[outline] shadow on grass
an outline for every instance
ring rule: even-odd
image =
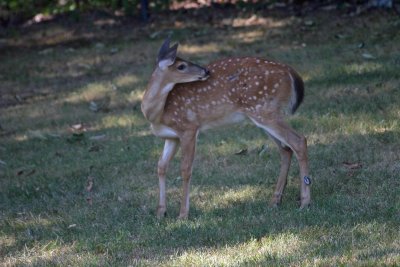
[[[7,141],[1,145],[13,153],[13,162],[6,167],[0,166],[1,182],[1,238],[13,237],[16,241],[1,247],[0,256],[5,257],[24,253],[24,249],[36,247],[38,251],[46,251],[48,243],[58,239],[62,244],[72,248],[70,255],[89,254],[96,259],[110,265],[137,260],[162,261],[195,250],[221,250],[225,247],[233,247],[270,238],[272,243],[286,233],[302,240],[302,244],[293,253],[301,258],[319,255],[329,258],[339,257],[354,251],[354,240],[361,250],[383,240],[371,235],[380,232],[389,242],[399,234],[393,232],[399,219],[399,199],[396,189],[400,186],[396,175],[399,170],[395,164],[399,159],[397,141],[398,131],[384,129],[382,133],[350,134],[326,144],[314,144],[309,147],[314,182],[312,191],[313,204],[309,210],[298,211],[296,200],[298,195],[297,162],[294,161],[283,205],[278,209],[272,209],[267,206],[277,174],[273,169],[278,169],[278,156],[271,156],[271,167],[252,171],[257,174],[245,175],[240,168],[232,170],[239,177],[231,179],[222,166],[216,165],[205,166],[212,176],[205,176],[194,171],[190,220],[184,222],[176,220],[180,195],[180,181],[174,182],[169,193],[170,202],[169,211],[172,215],[161,221],[154,218],[157,192],[156,166],[158,155],[154,150],[161,150],[162,142],[151,136],[138,134],[144,125],[134,125],[135,129],[126,130],[122,127],[113,127],[85,133],[89,135],[105,134],[112,137],[107,143],[79,140],[68,143],[67,138],[44,140]],[[390,79],[399,79],[398,73],[391,70],[376,70],[363,75],[340,72],[331,74],[327,67],[322,73],[329,73],[322,77],[312,78],[306,83],[315,99],[301,111],[305,114],[332,111],[348,116],[369,115],[375,122],[385,118],[378,112],[396,108],[397,91],[393,87],[382,91],[379,84]],[[118,74],[113,72],[103,77],[101,71],[69,87],[66,83],[71,78],[66,75],[41,81],[50,84],[63,83],[62,88],[68,90],[77,85],[81,87],[93,81],[104,83]],[[327,96],[317,93],[318,87],[361,87],[359,84],[374,88],[370,91],[339,91]],[[243,166],[263,163],[256,155],[250,155],[245,159],[223,153],[232,165]],[[384,257],[396,249],[389,246],[385,249],[371,248],[364,256]],[[318,115],[305,126],[298,122],[299,132],[312,133],[311,123],[318,129]],[[343,161],[362,162],[362,169],[349,170],[342,166]],[[18,168],[30,163],[35,172],[31,174],[19,174]],[[35,265],[52,264],[59,259],[50,257],[50,259],[35,259]],[[89,193],[86,189],[89,174],[95,177],[94,190]],[[262,42],[257,38],[249,43],[236,39],[237,47]],[[84,100],[69,105],[70,110],[88,105]],[[125,106],[116,106],[116,116],[128,113]],[[274,261],[274,255],[266,255],[257,262]],[[243,132],[246,142],[259,137]],[[255,195],[239,195],[248,186]],[[295,256],[289,254],[278,259],[284,262]],[[262,182],[258,175],[273,177]],[[46,120],[40,114],[35,120]],[[208,138],[212,147],[217,142]],[[207,54],[212,58],[220,52]],[[76,45],[66,42],[57,45]],[[96,117],[88,115],[86,121]],[[379,165],[383,156],[385,164]],[[101,121],[101,115],[93,119]],[[384,154],[390,150],[394,154]],[[122,63],[117,69],[124,68]],[[135,87],[137,83],[128,85]]]
[[[384,119],[383,114],[397,107],[395,99],[399,99],[399,92],[395,86],[389,86],[384,82],[391,82],[395,83],[400,77],[393,69],[383,69],[379,71],[367,72],[362,74],[350,74],[342,73],[334,75],[328,75],[318,78],[312,79],[306,83],[306,87],[310,87],[312,96],[318,99],[312,103],[307,103],[307,97],[305,101],[309,111],[315,110],[317,111],[322,110],[326,113],[342,114],[346,116],[369,116],[380,120]]]
[[[110,144],[103,153],[113,153],[112,160],[96,163],[96,156],[87,162],[77,161],[75,168],[56,174],[38,173],[22,182],[25,186],[7,186],[8,190],[2,205],[7,219],[2,222],[2,235],[14,236],[16,243],[3,248],[2,256],[21,250],[26,246],[43,246],[56,239],[62,240],[62,244],[74,247],[72,254],[84,251],[110,263],[129,258],[136,254],[139,260],[159,260],[188,251],[229,247],[267,238],[273,242],[284,234],[294,235],[302,240],[302,244],[294,253],[309,255],[316,237],[322,239],[327,232],[337,232],[341,237],[338,241],[324,240],[324,247],[319,246],[320,251],[312,252],[330,258],[351,253],[355,225],[372,225],[389,237],[398,217],[397,195],[392,189],[400,186],[393,172],[381,170],[349,172],[338,165],[336,172],[318,171],[323,177],[315,177],[312,191],[313,201],[311,208],[301,211],[297,209],[298,179],[290,180],[282,206],[276,210],[267,206],[272,191],[270,186],[260,185],[257,178],[241,178],[235,182],[226,180],[226,186],[222,188],[211,180],[207,183],[203,178],[201,186],[196,185],[196,170],[195,168],[193,188],[198,192],[211,190],[214,196],[227,194],[227,187],[240,191],[244,183],[258,192],[255,196],[249,195],[220,204],[218,198],[200,198],[196,193],[192,198],[190,219],[185,222],[174,219],[179,204],[172,202],[172,216],[160,221],[155,218],[153,205],[156,201],[155,187],[156,181],[155,165],[156,157],[147,150],[153,137],[134,137],[134,145],[141,145],[140,153],[133,158],[116,153],[122,147],[116,143]],[[354,150],[365,165],[373,164],[378,160],[365,153],[367,149],[357,140],[368,138],[370,143],[391,141],[396,134],[390,132],[366,137],[353,136],[348,140],[326,145],[310,146],[310,155],[322,153],[335,147],[340,151],[346,143],[358,146],[341,151],[344,155]],[[91,164],[95,165],[96,185],[91,206],[86,203],[85,181],[90,172],[87,167]],[[132,165],[139,169],[112,173],[111,168],[128,168]],[[368,241],[369,232],[361,232],[357,238]],[[375,257],[381,258],[389,251],[381,252],[373,249]],[[214,172],[216,177],[224,177],[223,168]],[[143,169],[147,164],[143,158],[153,161],[149,170]],[[36,263],[54,263],[54,259],[36,261]],[[277,260],[266,255],[260,262]],[[78,150],[82,144],[74,144],[71,149]],[[380,229],[378,225],[386,225],[385,229]],[[142,162],[135,166],[136,160]],[[83,150],[87,150],[87,146],[83,145]],[[278,161],[273,162],[278,168]],[[213,207],[204,208],[205,204]],[[111,146],[117,147],[113,152]]]

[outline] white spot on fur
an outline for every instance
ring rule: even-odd
[[[195,121],[196,119],[196,113],[195,113],[190,109],[188,109],[187,113],[187,117],[189,121]]]

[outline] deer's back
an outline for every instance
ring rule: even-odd
[[[165,106],[165,110],[163,118],[164,123],[174,128],[184,127],[189,124],[198,127],[202,127],[206,124],[223,122],[225,120],[234,122],[241,119],[241,114],[252,113],[259,112],[261,110],[273,112],[279,111],[282,107],[291,98],[292,76],[297,74],[289,66],[275,62],[260,58],[255,58],[247,57],[245,58],[229,58],[210,63],[207,67],[211,74],[209,78],[205,81],[177,84],[169,94]]]

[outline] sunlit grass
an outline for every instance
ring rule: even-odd
[[[233,37],[235,39],[245,43],[251,43],[261,39],[263,37],[264,33],[264,31],[260,30],[256,30],[252,31],[248,31],[240,33]]]
[[[113,90],[112,86],[110,84],[98,83],[93,83],[86,86],[86,87],[81,90],[77,92],[73,92],[70,96],[63,100],[67,103],[79,103],[83,101],[88,103],[89,101],[103,98],[104,97],[108,94],[110,94]]]
[[[197,55],[200,53],[202,54],[209,53],[215,53],[220,51],[222,49],[217,45],[219,44],[212,43],[210,44],[200,46],[196,45],[181,45],[180,48],[180,52],[185,54],[192,55],[190,54]]]
[[[12,247],[14,244],[15,246],[16,240],[15,236],[12,235],[0,234],[1,235],[0,240],[0,246],[3,248],[8,247]]]
[[[202,193],[194,191],[195,196],[194,197],[195,205],[199,205],[206,211],[211,212],[215,209],[223,209],[227,208],[243,203],[259,201],[265,201],[265,192],[264,188],[257,187],[251,186],[242,186],[238,188],[221,188],[221,192],[206,192],[207,197],[201,195]],[[198,193],[198,196],[195,194]]]
[[[253,239],[249,241],[235,245],[212,249],[190,250],[185,252],[170,264],[174,266],[190,265],[203,266],[229,266],[256,265],[264,263],[265,265],[268,261],[275,262],[280,265],[290,264],[290,259],[298,257],[298,256],[306,242],[299,240],[298,236],[288,233],[263,238],[260,240]]]
[[[120,87],[129,86],[133,86],[131,85],[139,82],[139,78],[135,75],[129,74],[127,75],[122,75],[114,79],[114,82],[116,86]]]
[[[141,125],[143,121],[141,117],[140,120],[137,116],[131,115],[109,115],[104,117],[103,116],[102,120],[98,126],[97,129],[101,130],[105,130],[111,128],[123,128],[130,129],[135,126],[136,126],[138,122],[141,122]]]
[[[51,265],[55,266],[70,265],[77,265],[100,264],[100,265],[106,261],[105,259],[99,259],[99,257],[88,253],[76,253],[74,246],[68,246],[62,245],[59,241],[55,240],[42,245],[38,244],[31,248],[25,248],[20,255],[16,255],[5,257],[0,263],[6,266],[36,266]]]
[[[345,72],[348,74],[367,74],[370,72],[379,71],[384,69],[383,65],[381,63],[373,62],[363,62],[361,63],[355,63],[345,66],[344,67]]]

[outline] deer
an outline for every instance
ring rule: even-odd
[[[298,73],[290,66],[274,61],[258,57],[231,57],[217,60],[204,67],[183,59],[177,56],[178,42],[170,47],[170,36],[163,43],[159,50],[156,65],[142,99],[141,108],[144,117],[149,121],[152,134],[165,140],[163,150],[157,165],[158,181],[158,197],[157,218],[163,218],[166,213],[166,175],[169,164],[180,146],[181,152],[180,172],[182,180],[182,196],[179,215],[179,219],[187,219],[189,214],[189,193],[197,140],[199,133],[205,130],[220,126],[249,120],[271,137],[278,146],[281,160],[279,176],[270,204],[274,208],[281,203],[293,154],[297,157],[300,173],[300,209],[308,207],[311,201],[310,189],[311,181],[309,174],[307,147],[306,137],[294,131],[285,120],[287,116],[294,113],[302,102],[304,97],[304,82]]]

